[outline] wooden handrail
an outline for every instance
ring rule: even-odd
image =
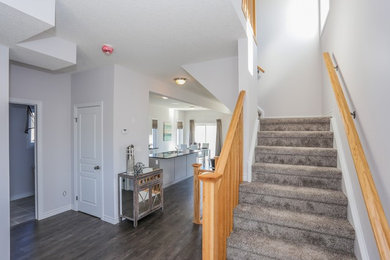
[[[243,177],[243,108],[245,91],[241,91],[238,98],[221,153],[216,163],[215,172],[203,173],[197,177],[203,182],[203,193],[202,248],[202,257],[204,260],[211,259],[226,259],[226,241],[232,230],[233,226],[233,211],[238,202],[238,197],[239,185],[242,181]]]
[[[257,66],[258,73],[260,70],[260,72],[265,73],[265,70],[261,67],[258,65]]]
[[[371,172],[354,123],[350,114],[349,108],[336,72],[335,72],[332,60],[328,52],[323,54],[323,55],[339,108],[342,115],[344,126],[349,144],[358,178],[367,210],[369,218],[376,242],[381,259],[390,259],[390,229],[378,194],[372,176]]]
[[[245,17],[250,24],[252,28],[254,37],[256,37],[256,0],[242,0],[242,4],[241,7]]]

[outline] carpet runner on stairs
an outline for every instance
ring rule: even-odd
[[[255,151],[255,162],[252,168],[252,183],[243,183],[240,187],[240,194],[239,203],[234,212],[234,229],[228,240],[227,259],[281,259],[285,260],[312,259],[354,259],[354,245],[355,233],[353,228],[347,219],[347,198],[341,190],[341,171],[337,168],[337,150],[333,148],[333,134],[330,130],[330,117],[313,117],[311,118],[266,118],[260,120],[260,130],[258,134],[258,145]]]

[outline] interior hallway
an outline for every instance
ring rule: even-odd
[[[164,212],[158,211],[146,217],[138,222],[138,227],[134,230],[132,222],[126,220],[116,225],[109,224],[101,220],[79,212],[69,211],[41,221],[30,221],[11,228],[11,259],[201,259],[201,226],[192,224],[193,212],[193,178],[189,178],[183,181],[173,185],[164,190]]]

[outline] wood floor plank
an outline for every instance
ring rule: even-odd
[[[192,224],[193,214],[193,180],[190,178],[169,187],[165,191],[164,212],[158,211],[139,221],[138,226],[135,230],[131,221],[126,220],[116,225],[112,225],[101,220],[79,212],[69,211],[41,221],[31,221],[11,227],[11,259],[116,259],[201,259],[201,225]]]

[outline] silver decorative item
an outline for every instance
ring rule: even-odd
[[[127,167],[126,172],[129,173],[133,173],[134,171],[135,162],[135,158],[134,145],[129,145],[127,148]]]
[[[134,174],[137,175],[142,174],[143,172],[143,170],[145,166],[142,162],[137,162],[134,167]]]

